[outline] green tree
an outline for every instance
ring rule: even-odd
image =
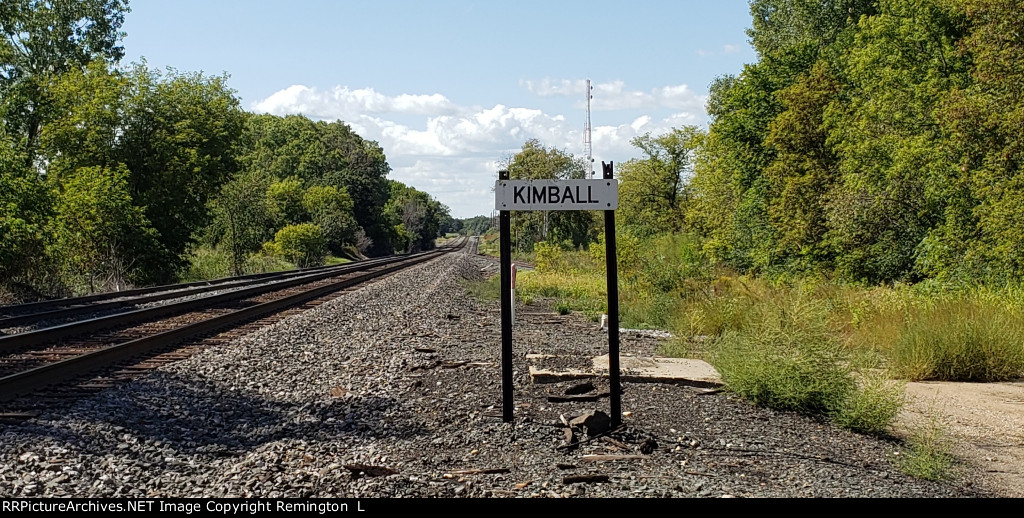
[[[712,84],[707,113],[713,118],[706,142],[698,154],[692,182],[693,211],[687,215],[691,225],[704,231],[709,238],[706,250],[714,258],[741,269],[764,269],[772,264],[771,249],[776,237],[768,219],[767,210],[770,187],[764,171],[775,158],[773,150],[765,144],[771,122],[783,109],[775,92],[791,83],[782,66],[775,67],[770,58],[754,65],[747,65],[739,77],[720,77]]]
[[[0,7],[0,119],[8,135],[16,141],[26,165],[34,166],[37,141],[41,128],[52,119],[45,97],[45,85],[54,78],[75,70],[82,70],[94,59],[115,64],[124,54],[117,41],[124,35],[119,30],[128,9],[125,0],[4,0]]]
[[[531,251],[535,242],[551,240],[558,243],[565,242],[576,248],[584,247],[593,241],[595,235],[593,216],[590,211],[518,211],[513,213],[513,245],[517,250]],[[536,138],[525,142],[521,150],[508,160],[507,168],[511,179],[553,179],[557,180],[584,179],[586,172],[584,161],[555,148],[545,148]]]
[[[53,119],[40,130],[38,152],[45,161],[45,175],[51,179],[60,179],[73,174],[80,168],[87,167],[115,168],[119,166],[118,145],[124,122],[123,106],[129,86],[129,79],[117,70],[110,70],[105,62],[95,60],[82,70],[76,69],[52,78],[45,86],[45,99]]]
[[[958,41],[963,35],[963,13],[945,0],[887,0],[880,2],[878,15],[861,18],[855,40],[842,65],[848,81],[857,86],[849,91],[849,101],[828,115],[829,137],[840,160],[842,180],[833,193],[829,205],[829,239],[837,254],[836,265],[841,276],[869,282],[919,279],[918,259],[923,241],[943,220],[947,206],[958,204],[957,171],[934,111],[952,88],[967,82],[967,63],[959,57]]]
[[[795,48],[809,46],[824,51],[837,40],[843,37],[843,32],[855,25],[862,15],[871,15],[875,13],[878,0],[751,0],[750,7],[752,18],[752,28],[746,31],[754,47],[762,56],[788,51]]]
[[[0,138],[0,237],[0,277],[6,283],[17,282],[31,286],[33,278],[37,278],[47,270],[46,246],[50,240],[49,222],[53,214],[54,194],[47,184],[33,172],[27,170],[22,156],[8,145],[8,139]]]
[[[245,170],[223,185],[218,196],[211,201],[213,220],[207,230],[210,245],[225,245],[231,250],[233,270],[236,276],[244,274],[243,266],[248,255],[258,251],[263,243],[272,237],[275,229],[273,216],[265,194],[270,186],[271,179],[259,172]]]
[[[360,228],[353,213],[354,205],[350,196],[344,188],[340,189],[334,186],[312,186],[304,192],[302,204],[311,221],[322,229],[329,250],[336,255],[345,254],[344,247],[356,245],[356,231]]]
[[[327,186],[345,190],[351,198],[357,222],[372,245],[369,251],[374,254],[390,253],[392,248],[383,214],[390,194],[387,176],[390,170],[383,151],[376,142],[364,140],[342,122],[314,122],[303,116],[249,115],[240,141],[238,161],[243,168],[262,171],[278,178],[297,176],[307,186]]]
[[[825,239],[827,228],[826,208],[828,197],[839,178],[838,159],[828,143],[829,132],[824,120],[825,111],[838,97],[841,86],[826,62],[820,60],[807,75],[777,94],[787,108],[771,122],[765,143],[774,150],[776,159],[764,170],[772,189],[768,206],[768,215],[778,237],[773,253],[780,261],[793,263],[804,270],[831,266],[831,250]]]
[[[936,275],[960,271],[995,279],[1024,279],[1024,131],[1024,30],[1024,14],[1017,0],[965,0],[964,5],[969,32],[962,42],[962,50],[972,66],[970,72],[971,84],[954,86],[938,118],[950,138],[954,159],[955,182],[952,187],[965,201],[947,210],[946,224],[926,241],[929,273]]]
[[[677,231],[683,229],[686,204],[686,187],[692,172],[692,157],[704,134],[696,126],[685,126],[656,137],[647,134],[633,139],[632,144],[643,152],[644,158],[627,162],[619,166],[620,190],[620,200],[619,215],[625,226],[644,235],[649,235]]]
[[[390,181],[391,196],[384,210],[384,216],[391,226],[391,239],[396,245],[396,251],[414,252],[432,249],[435,245],[435,240],[439,235],[441,220],[448,215],[448,208],[438,202],[426,193],[394,180]]]
[[[141,260],[146,260],[147,281],[170,281],[184,264],[184,253],[211,218],[207,203],[236,172],[235,147],[241,133],[244,117],[233,91],[226,86],[226,77],[209,77],[201,74],[151,71],[143,64],[136,65],[130,76],[130,88],[124,102],[124,120],[117,148],[119,161],[125,164],[131,173],[129,180],[132,196],[137,204],[145,207],[147,218],[158,233],[161,247]]]
[[[462,222],[461,234],[469,236],[478,235],[482,235],[492,230],[494,217],[481,215],[459,221]]]
[[[155,237],[145,218],[143,210],[133,204],[128,187],[128,172],[123,166],[115,169],[92,167],[80,169],[64,181],[57,205],[55,222],[57,239],[55,255],[60,258],[64,277],[72,286],[76,278],[85,276],[90,292],[100,288],[106,291],[123,289],[129,286],[133,271],[138,267],[135,259],[137,253],[154,244]]]
[[[303,198],[305,191],[301,180],[293,175],[286,178],[272,182],[266,190],[267,203],[277,227],[281,227],[309,220],[303,204]]]

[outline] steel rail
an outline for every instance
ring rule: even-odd
[[[272,283],[200,298],[93,318],[11,335],[0,337],[0,354],[9,354],[28,347],[55,342],[65,338],[128,324],[161,318],[233,300],[254,296],[377,266],[377,265],[404,260],[417,254],[406,256],[394,256],[338,265],[337,269],[295,277]],[[430,251],[419,254],[431,254],[436,252]]]
[[[275,272],[274,276],[263,274],[259,278],[241,279],[237,278],[230,281],[188,287],[172,291],[163,291],[153,295],[145,295],[133,297],[128,299],[68,306],[53,310],[22,314],[6,317],[0,317],[0,329],[44,321],[49,319],[69,317],[87,313],[103,311],[195,295],[219,290],[232,289],[299,276],[312,274],[313,269],[305,269],[282,272]],[[358,263],[347,263],[330,266],[332,272],[353,264],[362,264]],[[318,267],[317,270],[329,271],[327,269]]]
[[[87,373],[131,358],[145,355],[182,341],[190,337],[206,333],[308,301],[333,292],[427,261],[458,247],[446,247],[432,251],[403,257],[390,263],[375,265],[382,268],[278,299],[253,306],[167,331],[115,345],[67,359],[47,364],[0,378],[0,401],[5,401],[26,393],[75,378]]]
[[[10,324],[6,320],[29,314],[39,314],[43,312],[49,312],[49,308],[67,308],[76,307],[80,304],[90,304],[94,302],[125,297],[134,297],[153,293],[181,291],[189,288],[229,284],[240,281],[262,280],[285,276],[301,275],[325,269],[371,261],[376,259],[365,259],[337,265],[327,265],[276,272],[272,272],[226,277],[204,281],[154,286],[115,292],[111,292],[75,297],[52,299],[28,303],[4,306],[0,304],[0,313],[10,316],[0,319],[0,329]],[[135,298],[124,301],[126,305],[137,303]]]

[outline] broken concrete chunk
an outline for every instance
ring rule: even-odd
[[[590,410],[570,421],[570,426],[579,428],[583,430],[590,436],[594,436],[608,431],[611,422],[609,416],[603,412],[598,410]]]

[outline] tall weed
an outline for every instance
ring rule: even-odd
[[[828,331],[822,308],[813,301],[803,300],[799,297],[785,301],[770,301],[752,306],[753,316],[748,324],[738,329],[729,329],[723,332],[710,356],[711,362],[718,370],[729,388],[759,405],[777,409],[792,410],[810,414],[830,414],[839,410],[856,389],[847,358],[842,347]]]
[[[909,312],[901,330],[891,348],[891,364],[894,375],[913,380],[997,381],[1014,379],[1024,373],[1024,317],[1020,309],[997,304],[976,295],[945,299],[916,308]]]

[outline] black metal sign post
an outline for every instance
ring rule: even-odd
[[[613,162],[603,163],[603,180],[525,180],[510,181],[508,170],[499,171],[499,178],[495,186],[495,208],[499,210],[502,356],[503,422],[512,422],[514,405],[513,398],[512,299],[510,210],[603,210],[605,219],[606,264],[608,297],[609,373],[611,394],[610,415],[612,427],[617,427],[622,423],[619,342],[619,311],[616,238],[615,233],[615,210],[618,206],[618,186],[613,177]]]
[[[502,389],[503,421],[507,423],[513,421],[513,364],[512,331],[511,247],[510,210],[500,210],[499,221],[500,272],[501,292],[502,371]],[[499,175],[499,180],[509,180],[509,170],[500,170]]]
[[[609,363],[610,399],[610,415],[612,428],[617,427],[621,424],[620,356],[619,347],[619,310],[615,216],[615,210],[604,210],[605,226],[606,264],[608,302]],[[607,180],[613,179],[613,161],[606,164],[602,160],[603,178]]]

